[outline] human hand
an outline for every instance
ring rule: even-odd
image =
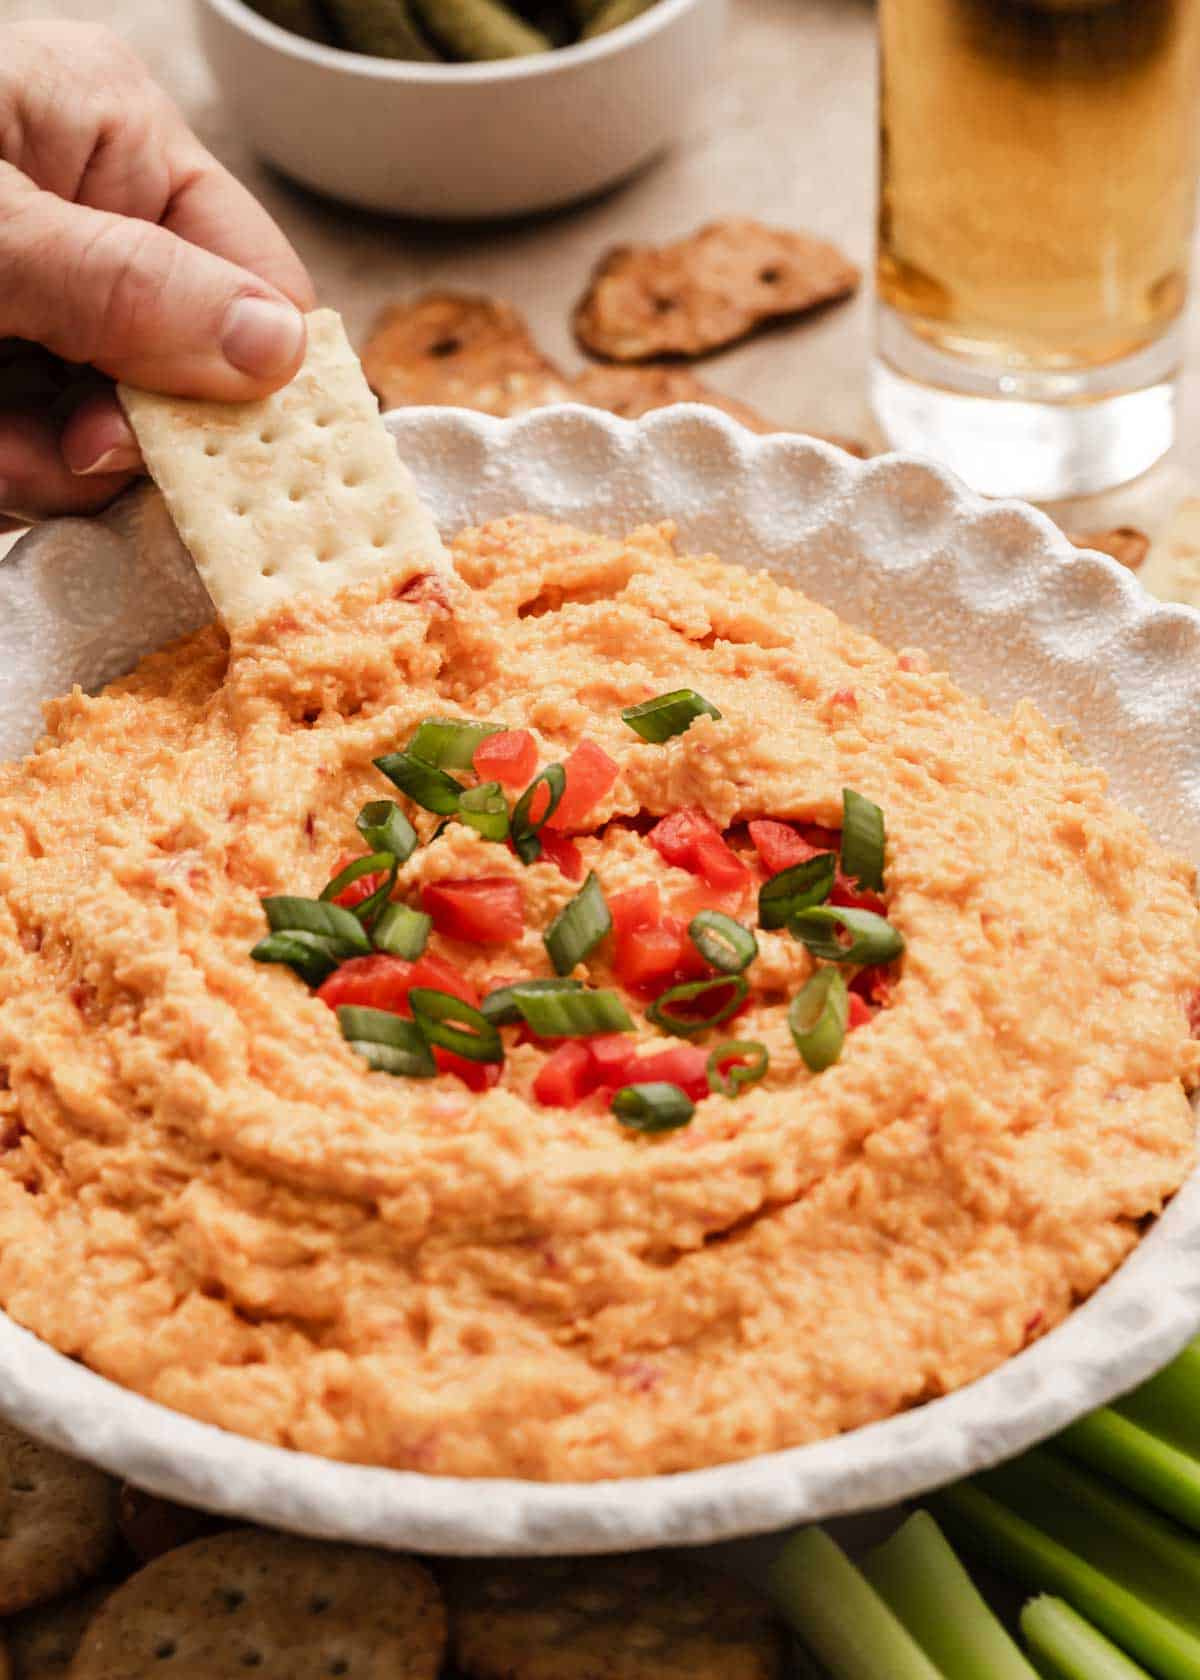
[[[206,151],[133,53],[108,31],[83,24],[38,23],[0,28],[0,531],[51,514],[89,513],[105,505],[141,467],[137,445],[116,400],[113,379],[171,394],[235,401],[259,398],[288,381],[303,358],[305,335],[301,312],[315,303],[311,283],[300,260],[262,206]]]

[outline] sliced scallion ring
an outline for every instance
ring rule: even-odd
[[[885,849],[885,827],[883,813],[879,806],[851,789],[843,789],[843,823],[841,841],[841,867],[844,875],[857,881],[862,888],[876,892],[882,892]]]
[[[438,768],[405,751],[389,754],[374,760],[375,766],[417,805],[438,815],[449,816],[457,813],[460,799],[464,790],[462,784]]]
[[[835,853],[820,853],[769,878],[760,889],[758,900],[759,921],[764,930],[784,927],[798,911],[824,902],[832,888],[836,877],[837,859]]]
[[[378,800],[365,805],[356,819],[356,827],[372,853],[389,853],[401,863],[406,862],[418,846],[418,836],[414,827],[396,803],[390,800]]]
[[[409,1005],[426,1041],[470,1060],[480,1062],[501,1062],[504,1054],[499,1031],[479,1010],[443,991],[431,988],[413,988],[409,994]]]
[[[519,981],[496,989],[485,997],[479,1007],[484,1018],[497,1027],[517,1024],[524,1019],[516,994],[577,992],[582,989],[582,981],[568,978],[538,978]]]
[[[691,1037],[722,1023],[735,1013],[748,994],[748,982],[742,974],[723,974],[704,980],[676,985],[661,994],[646,1010],[646,1019],[673,1036]],[[713,1008],[707,1014],[684,1013],[676,1006],[701,1000],[712,996]]]
[[[424,951],[432,930],[432,917],[401,902],[387,905],[377,919],[372,930],[372,941],[377,950],[415,962]]]
[[[474,752],[482,740],[501,731],[505,726],[495,723],[444,717],[428,717],[421,722],[407,746],[407,753],[433,766],[444,769],[472,769]]]
[[[582,1037],[602,1033],[618,1033],[632,1030],[634,1023],[620,995],[613,990],[531,991],[519,985],[513,988],[517,1006],[525,1022],[533,1033],[542,1038]]]
[[[460,798],[458,813],[461,820],[476,830],[486,840],[498,842],[508,838],[510,825],[509,810],[499,782],[493,781],[464,791]]]
[[[525,790],[513,810],[511,821],[511,836],[514,849],[521,861],[527,865],[537,861],[541,854],[540,831],[558,808],[566,788],[566,775],[562,764],[552,763],[544,768]],[[538,788],[545,787],[547,795],[545,808],[535,820],[532,814]]]
[[[254,960],[263,963],[276,963],[288,966],[315,991],[336,969],[344,958],[345,952],[336,942],[323,935],[297,930],[272,933],[252,948],[250,955]]]
[[[400,1076],[422,1078],[433,1077],[437,1071],[436,1062],[418,1024],[391,1012],[367,1007],[345,1005],[336,1010],[343,1035],[350,1044],[374,1069]]]
[[[341,948],[344,956],[368,954],[371,948],[367,934],[358,918],[352,911],[325,901],[287,896],[263,898],[262,906],[272,932],[303,932],[324,936]]]
[[[813,974],[793,1000],[788,1012],[788,1024],[798,1051],[811,1072],[821,1072],[839,1059],[846,1034],[850,996],[844,978],[837,967],[824,967]]]
[[[653,744],[660,744],[686,731],[697,718],[706,715],[720,721],[722,714],[718,708],[693,689],[684,688],[659,695],[642,703],[624,708],[621,713],[622,720],[644,740]]]
[[[750,930],[730,916],[716,910],[703,910],[694,917],[688,927],[689,936],[699,952],[711,966],[726,974],[741,973],[758,955],[757,941]]]
[[[612,929],[612,918],[597,876],[592,870],[577,894],[562,907],[550,923],[542,940],[556,972],[560,976],[566,975],[594,949]]]
[[[620,1124],[626,1128],[647,1134],[652,1134],[677,1129],[688,1124],[694,1115],[695,1105],[682,1089],[669,1082],[652,1081],[623,1087],[613,1094],[610,1107]]]
[[[769,1067],[769,1053],[766,1046],[758,1041],[729,1041],[712,1049],[705,1066],[710,1091],[731,1098],[736,1097],[742,1088],[763,1078]]]
[[[797,911],[788,922],[790,930],[814,956],[834,963],[870,965],[891,962],[905,950],[904,937],[883,917],[869,911],[833,905],[822,905]],[[840,929],[851,936],[849,943],[843,943],[837,936]]]
[[[320,895],[320,902],[332,902],[350,885],[368,875],[379,873],[385,874],[396,867],[398,861],[392,853],[380,852],[363,856],[355,859],[330,880]]]

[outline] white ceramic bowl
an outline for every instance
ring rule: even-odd
[[[663,150],[679,131],[692,101],[716,77],[727,0],[661,0],[632,22],[588,43],[529,57],[482,64],[424,64],[377,59],[315,44],[265,21],[240,0],[196,0],[200,35],[216,78],[256,150],[303,185],[373,210],[440,219],[499,217],[555,208],[591,195],[631,175]]]
[[[1200,861],[1200,613],[1156,603],[1113,561],[1076,552],[1045,517],[1021,504],[985,501],[940,469],[897,455],[861,462],[827,445],[794,436],[755,437],[714,411],[685,405],[634,424],[572,405],[507,422],[440,408],[395,412],[387,420],[443,530],[523,508],[620,534],[646,518],[674,517],[684,544],[775,573],[894,645],[921,644],[958,679],[999,708],[1030,695],[1111,772],[1114,790],[1174,846]],[[167,1411],[66,1359],[0,1315],[0,1412],[36,1434],[170,1497],[313,1534],[454,1553],[568,1553],[707,1542],[888,1504],[1009,1456],[1136,1383],[1170,1358],[1200,1326],[1200,1175],[1190,1181],[1115,1276],[1060,1327],[982,1380],[936,1401],[836,1439],[697,1472],[596,1484],[563,1485],[453,1479],[336,1463],[259,1444]],[[92,688],[128,669],[138,657],[211,616],[211,608],[155,494],[141,491],[99,521],[63,520],[29,535],[0,570],[0,759],[25,751],[37,733],[37,702],[78,682]]]

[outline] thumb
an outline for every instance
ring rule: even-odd
[[[258,276],[149,222],[76,205],[42,190],[10,166],[0,165],[0,334],[40,343],[65,360],[93,365],[114,379],[164,393],[229,401],[251,400],[279,387],[293,375],[303,358],[306,335],[303,314],[280,292]]]

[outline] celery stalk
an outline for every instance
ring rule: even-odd
[[[1148,1680],[1145,1670],[1133,1662],[1062,1600],[1049,1596],[1039,1596],[1025,1604],[1020,1617],[1021,1631],[1045,1680]]]
[[[981,1674],[992,1680],[1037,1680],[1034,1671],[988,1607],[928,1511],[919,1511],[883,1544],[866,1555],[860,1564],[863,1574],[947,1680],[977,1680]]]
[[[1114,1409],[1104,1408],[1078,1421],[1059,1436],[1055,1444],[1077,1458],[1121,1483],[1124,1487],[1193,1529],[1200,1529],[1200,1461]]]
[[[1164,1370],[1116,1403],[1115,1410],[1193,1457],[1200,1458],[1200,1339],[1191,1344]]]
[[[955,1541],[1026,1586],[1057,1593],[1164,1680],[1200,1680],[1200,1636],[1188,1617],[1178,1619],[1179,1580],[1173,1579],[1165,1593],[1167,1570],[1156,1566],[1156,1556],[1139,1552],[1139,1535],[1124,1527],[1125,1510],[1117,1522],[1106,1500],[1076,1499],[1065,1481],[1091,1482],[1079,1472],[1038,1481],[1044,1468],[1057,1469],[1051,1454],[1038,1452],[974,1483],[959,1484],[936,1495],[928,1502]],[[1019,1465],[1021,1477],[1011,1474]]]
[[[828,1535],[818,1527],[796,1533],[777,1555],[770,1572],[770,1592],[781,1615],[826,1668],[833,1680],[944,1680],[910,1635]]]

